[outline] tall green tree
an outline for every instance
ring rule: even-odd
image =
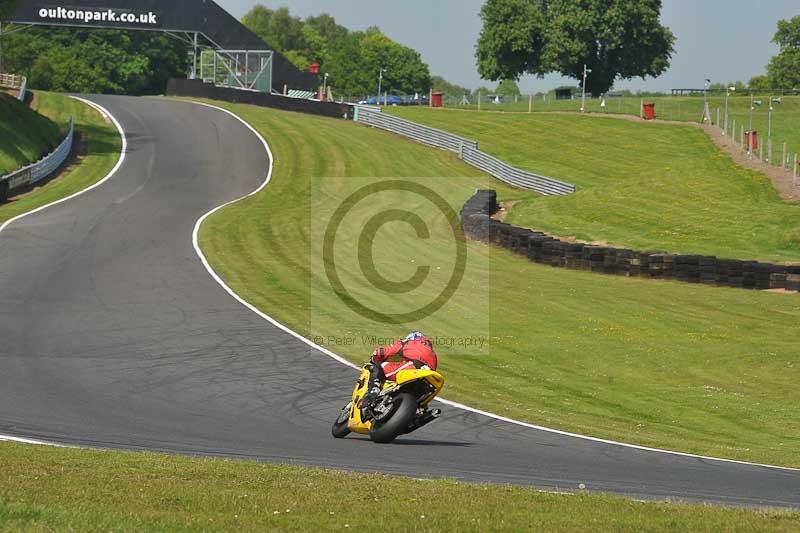
[[[305,26],[313,29],[326,41],[331,42],[344,37],[349,33],[348,29],[338,24],[334,17],[326,13],[320,14],[322,15],[308,17],[305,21]]]
[[[411,48],[398,44],[386,36],[377,27],[373,27],[368,29],[360,40],[361,54],[361,61],[358,67],[364,70],[368,75],[372,74],[376,85],[381,68],[385,70],[382,84],[383,90],[404,94],[413,94],[417,92],[427,92],[430,87],[430,74],[427,65],[423,63],[420,54]]]
[[[596,94],[607,92],[617,79],[630,79],[637,77],[658,76],[668,69],[674,49],[675,37],[669,29],[660,23],[661,0],[487,0],[481,11],[483,26],[477,45],[478,70],[483,78],[493,80],[516,79],[525,74],[544,75],[550,73],[556,73],[582,81],[584,64],[592,71],[587,80],[587,91]]]
[[[111,93],[120,94],[146,94],[163,93],[168,78],[184,76],[186,71],[187,45],[160,33],[116,30],[81,29],[75,28],[33,28],[13,34],[4,38],[4,67],[9,71],[27,75],[31,88],[67,92]]]
[[[772,41],[780,47],[779,53],[771,59],[767,69],[771,83],[774,88],[788,89],[800,87],[800,15],[788,20],[782,20],[778,22],[778,29]]]
[[[751,92],[767,92],[771,91],[773,87],[773,83],[770,77],[765,75],[758,75],[750,78],[748,85],[747,90]]]
[[[288,8],[283,7],[276,10],[272,10],[262,5],[255,5],[242,19],[242,23],[280,52],[285,54],[290,51],[305,51],[306,45],[303,34],[303,22],[300,18],[292,16]]]
[[[320,63],[321,73],[329,73],[329,83],[336,93],[352,96],[376,95],[381,69],[385,70],[382,87],[389,92],[409,94],[428,92],[431,81],[428,66],[423,62],[419,53],[392,40],[374,26],[362,32],[352,32],[337,23],[333,17],[327,14],[309,17],[304,20],[292,16],[287,8],[273,10],[258,4],[243,17],[242,22],[270,45],[282,53],[298,68],[305,69],[312,63]]]

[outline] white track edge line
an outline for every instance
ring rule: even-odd
[[[94,109],[104,117],[108,117],[114,125],[119,133],[122,145],[121,146],[120,156],[117,162],[110,172],[102,179],[94,184],[71,195],[34,209],[16,216],[0,225],[0,233],[16,221],[44,210],[75,198],[100,186],[113,177],[122,165],[125,159],[125,155],[127,151],[127,139],[124,131],[121,125],[118,121],[107,109],[96,103],[80,97],[70,95],[69,97],[85,104]],[[58,447],[72,447],[67,445],[51,442],[0,434],[0,441],[9,441],[34,445],[40,445]]]
[[[103,179],[88,187],[71,195],[19,215],[7,221],[0,226],[0,232],[16,221],[42,211],[51,207],[73,199],[90,191],[100,186],[113,177],[122,165],[124,161],[127,150],[127,139],[124,131],[120,124],[114,116],[104,108],[98,104],[82,98],[74,96],[70,96],[70,98],[77,100],[91,107],[97,111],[103,116],[109,118],[117,129],[120,135],[122,142],[120,156],[116,164],[108,174]]]
[[[33,445],[38,446],[45,446],[61,448],[75,448],[74,446],[53,442],[27,438],[17,437],[5,435],[0,435],[0,442],[13,442],[23,444]]]
[[[355,369],[361,368],[329,350],[314,343],[258,309],[242,298],[227,285],[213,269],[201,249],[198,240],[200,228],[206,219],[221,209],[261,192],[271,182],[274,164],[274,158],[268,143],[260,133],[242,118],[230,111],[207,103],[191,101],[191,103],[204,106],[221,111],[233,117],[246,126],[263,143],[269,158],[269,169],[264,182],[254,191],[240,198],[231,201],[215,208],[201,217],[196,224],[193,233],[193,245],[198,256],[213,279],[241,304],[268,322],[311,347],[343,364]],[[514,425],[549,433],[605,444],[637,450],[725,463],[759,467],[800,473],[800,468],[787,467],[700,455],[632,444],[573,433],[528,423],[499,415],[438,397],[436,401],[452,407]]]

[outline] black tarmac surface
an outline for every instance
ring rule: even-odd
[[[230,297],[209,275],[193,250],[192,233],[196,221],[212,208],[257,189],[266,174],[267,156],[259,140],[237,120],[219,111],[185,102],[101,96],[90,98],[108,109],[122,124],[129,142],[126,162],[110,181],[84,195],[13,223],[0,236],[0,434],[91,446],[236,457],[422,476],[445,476],[464,480],[533,485],[544,489],[609,491],[641,498],[671,498],[728,504],[800,507],[800,472],[648,452],[528,429],[448,407],[442,419],[391,446],[378,446],[359,436],[334,441],[328,429],[349,395],[356,373],[274,327]]]

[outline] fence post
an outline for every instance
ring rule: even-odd
[[[720,121],[720,110],[718,107],[716,110],[716,125],[721,128]]]
[[[795,183],[798,177],[798,155],[796,152],[794,156],[793,177],[793,181],[794,179]]]
[[[533,107],[533,94],[529,95],[529,107],[528,112],[531,113],[532,113]]]
[[[459,144],[459,157],[462,161],[464,158],[464,145],[463,141],[460,141]]]
[[[641,99],[640,104],[640,118],[643,119],[644,119],[644,101],[645,100]]]
[[[478,111],[482,110],[481,109],[481,91],[478,91]]]
[[[771,138],[768,142],[768,161],[772,166],[773,164],[773,144],[771,140]]]
[[[741,125],[740,128],[740,143],[743,148],[745,147],[745,142],[744,138],[745,138],[743,125]],[[749,152],[749,148],[747,151]]]
[[[783,154],[781,162],[781,168],[784,169],[786,168],[787,160],[787,144],[785,141],[783,144]]]

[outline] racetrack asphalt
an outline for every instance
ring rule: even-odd
[[[573,491],[581,487],[642,498],[675,499],[725,504],[800,508],[800,472],[645,451],[526,428],[449,407],[441,420],[386,447],[359,436],[337,441],[330,436],[330,425],[348,398],[357,373],[260,318],[233,298],[210,277],[191,245],[196,220],[215,207],[257,189],[264,180],[269,160],[259,139],[240,122],[222,111],[185,102],[146,98],[95,96],[89,98],[107,109],[121,122],[129,143],[125,163],[110,181],[83,195],[12,223],[0,237],[0,434],[88,446],[247,458],[325,467],[536,486],[545,489]]]

